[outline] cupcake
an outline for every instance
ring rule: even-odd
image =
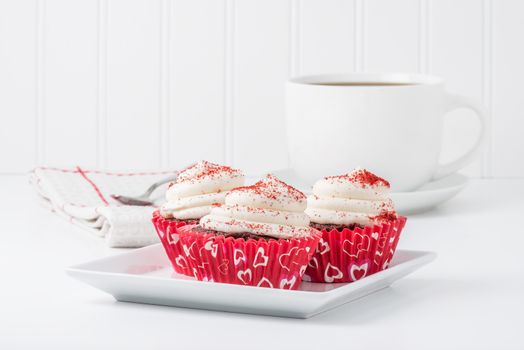
[[[304,213],[307,203],[306,195],[281,181],[272,175],[267,175],[264,179],[251,186],[235,188],[225,195],[225,204],[215,205],[209,214],[201,218],[198,225],[188,225],[179,229],[180,241],[189,256],[188,260],[195,276],[198,280],[283,289],[297,289],[304,273],[320,239],[320,233],[315,229],[310,227],[309,217]]]
[[[210,213],[214,205],[223,204],[226,194],[232,189],[244,184],[244,174],[239,170],[205,161],[201,161],[181,171],[174,182],[170,183],[166,195],[166,203],[157,211],[153,215],[153,222],[167,254],[176,272],[187,275],[194,275],[188,264],[187,255],[179,243],[178,228],[190,224],[197,224],[202,217]]]
[[[326,177],[316,182],[313,187],[313,194],[308,197],[306,212],[311,220],[310,226],[322,232],[322,237],[303,278],[308,281],[329,283],[336,282],[352,282],[387,268],[393,256],[402,230],[407,218],[397,215],[392,201],[389,197],[390,186],[387,181],[364,169],[356,169],[350,173],[343,175]]]

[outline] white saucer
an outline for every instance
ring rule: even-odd
[[[461,174],[456,173],[446,177],[426,184],[415,191],[409,192],[400,192],[392,193],[391,196],[398,212],[405,215],[421,213],[429,210],[447,201],[457,195],[460,191],[464,189],[468,183],[469,178]]]
[[[467,184],[469,179],[465,176],[461,174],[456,173],[446,177],[426,184],[415,191],[407,192],[393,192],[391,196],[395,204],[397,212],[404,215],[421,213],[429,210],[441,204],[457,195]],[[308,195],[311,191],[311,185],[298,177],[292,169],[283,169],[271,172],[284,181],[296,187]]]

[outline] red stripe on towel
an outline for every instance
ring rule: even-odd
[[[91,185],[96,192],[99,197],[107,207],[109,205],[108,201],[105,198],[98,187],[92,180],[88,178],[85,172],[78,166],[77,165],[76,169],[79,174]]]

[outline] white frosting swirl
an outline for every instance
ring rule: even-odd
[[[310,221],[308,216],[304,213],[307,203],[306,197],[303,193],[279,180],[274,176],[269,174],[262,180],[251,186],[237,188],[226,194],[225,205],[214,207],[209,215],[204,216],[200,221],[200,225],[207,229],[230,233],[247,233],[278,238],[288,238],[305,237],[311,235]]]
[[[239,170],[205,161],[201,161],[185,169],[180,172],[175,182],[171,183],[166,193],[167,202],[161,207],[160,211],[163,217],[183,220],[198,219],[210,213],[214,205],[224,203],[225,197],[229,190],[244,184],[244,174]]]
[[[313,187],[313,194],[307,198],[307,208],[305,212],[309,215],[312,222],[322,224],[348,225],[356,224],[366,226],[384,222],[396,217],[393,203],[389,196],[389,183],[385,180],[364,169],[356,169],[349,174],[328,177],[318,180]]]

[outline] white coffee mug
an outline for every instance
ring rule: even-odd
[[[471,161],[479,149],[484,132],[485,109],[479,104],[465,97],[450,94],[445,91],[443,80],[438,77],[412,74],[379,74],[346,74],[307,76],[292,78],[287,84],[287,127],[288,147],[291,166],[298,176],[310,183],[324,176],[342,174],[358,166],[364,167],[389,180],[394,191],[408,191],[413,190],[433,179],[437,179],[455,172]],[[442,147],[443,129],[443,118],[445,114],[459,108],[469,108],[476,112],[480,125],[480,131],[474,144],[464,155],[447,164],[437,164]]]

